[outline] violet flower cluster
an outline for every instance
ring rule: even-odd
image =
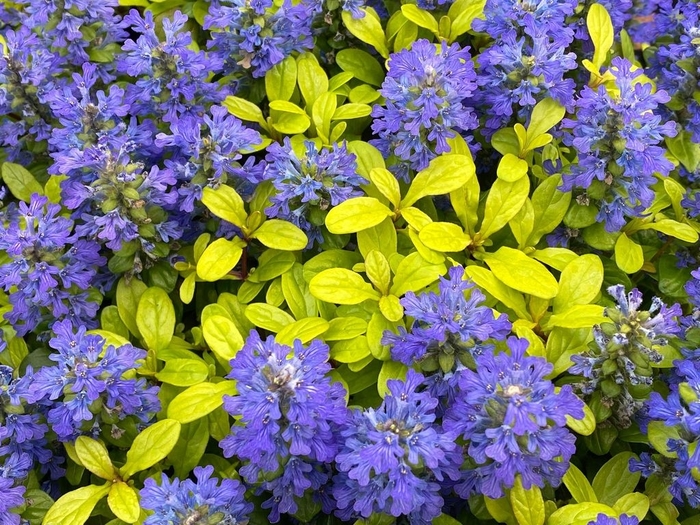
[[[244,346],[231,361],[232,370],[227,377],[236,380],[238,395],[224,397],[224,408],[229,414],[240,417],[239,422],[231,427],[231,434],[219,442],[225,457],[237,456],[243,464],[239,472],[247,482],[256,486],[259,493],[267,492],[271,494],[262,507],[270,509],[269,521],[277,523],[283,513],[296,513],[299,499],[311,489],[325,509],[333,509],[329,496],[321,489],[331,480],[327,465],[335,458],[339,448],[338,437],[339,428],[347,419],[343,387],[338,383],[332,382],[325,374],[330,370],[328,346],[315,339],[307,348],[297,339],[292,348],[276,343],[271,335],[264,342],[255,330],[251,332]]]
[[[552,372],[553,366],[540,357],[527,356],[525,352],[529,344],[528,340],[509,337],[507,343],[510,353],[484,354],[477,358],[476,371],[467,369],[462,371],[459,378],[460,394],[446,414],[444,424],[445,429],[463,437],[468,443],[468,453],[473,464],[464,471],[463,480],[454,488],[460,496],[467,498],[474,494],[483,494],[492,498],[500,498],[506,489],[514,486],[516,476],[520,474],[524,488],[549,486],[557,487],[568,468],[568,461],[576,450],[574,435],[565,426],[568,418],[583,419],[583,402],[574,394],[570,385],[565,385],[557,392],[553,384],[545,377]]]

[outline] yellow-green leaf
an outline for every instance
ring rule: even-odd
[[[427,168],[419,172],[415,177],[405,197],[400,203],[403,208],[411,206],[420,199],[427,196],[442,195],[458,189],[467,183],[475,174],[475,166],[471,157],[467,155],[455,154],[446,154],[432,160]]]
[[[500,161],[497,170],[497,174],[498,178],[506,182],[514,182],[526,176],[528,171],[528,163],[524,160],[519,158],[511,153],[507,153]]]
[[[219,238],[207,247],[197,263],[197,275],[202,279],[206,281],[216,281],[227,275],[236,265],[240,259],[244,242],[237,238],[230,241],[224,238]]]
[[[218,189],[215,190],[209,187],[204,187],[202,195],[202,202],[214,215],[231,223],[242,228],[245,224],[247,216],[245,209],[243,200],[233,188],[222,184]]]
[[[75,446],[75,451],[79,459],[81,464],[91,472],[101,478],[110,481],[116,478],[116,472],[113,466],[107,450],[103,443],[85,436],[79,436],[76,441]]]
[[[269,248],[287,251],[293,251],[302,250],[308,246],[308,239],[306,235],[300,228],[289,222],[276,219],[271,219],[264,222],[250,237],[256,239]]]
[[[203,335],[207,343],[213,352],[223,360],[228,363],[233,358],[242,347],[244,343],[243,338],[234,322],[228,318],[221,315],[212,315],[204,320],[202,326]]]
[[[44,518],[43,523],[54,525],[83,525],[90,516],[97,503],[110,491],[111,483],[107,483],[101,486],[91,485],[82,487],[67,493],[57,500],[49,510]]]
[[[518,250],[503,246],[495,253],[489,254],[485,261],[496,278],[512,288],[521,292],[545,299],[554,298],[558,292],[558,284],[552,274],[541,264]]]
[[[559,282],[559,292],[553,302],[554,311],[562,311],[572,306],[587,304],[593,301],[600,292],[604,275],[603,265],[598,255],[586,254],[569,263],[562,272]]]
[[[369,197],[356,197],[358,198],[348,199],[330,210],[325,221],[326,226],[331,233],[338,234],[354,233],[371,228],[379,224],[386,218],[392,215],[391,210],[375,198]]]
[[[123,482],[119,481],[114,483],[110,489],[108,497],[108,504],[113,513],[122,521],[130,524],[138,522],[141,510],[138,497],[134,489]]]
[[[516,478],[515,483],[510,493],[510,500],[513,512],[519,525],[543,525],[545,521],[545,512],[544,501],[539,487],[533,484],[529,489],[523,488],[522,479],[519,474]]]
[[[175,445],[179,437],[181,426],[180,422],[173,419],[165,419],[155,423],[138,434],[134,440],[126,456],[126,462],[120,471],[124,480],[137,472],[148,469],[166,457]]]
[[[222,405],[224,395],[235,395],[236,391],[234,381],[223,381],[218,383],[201,383],[190,387],[176,396],[170,403],[167,411],[168,417],[172,420],[176,420],[183,424],[189,423],[207,415]]]
[[[480,237],[487,238],[499,231],[519,212],[529,194],[530,183],[528,177],[523,177],[513,182],[507,182],[501,179],[496,180],[489,191],[485,206],[484,217],[479,233]]]
[[[333,268],[321,272],[312,278],[309,284],[311,294],[319,300],[334,304],[342,304],[349,305],[358,304],[368,299],[379,300],[381,294],[377,291],[359,275],[353,271],[342,268]]]
[[[614,30],[610,15],[603,5],[596,3],[590,6],[587,18],[587,25],[590,36],[595,48],[594,56],[592,61],[595,67],[599,69],[605,62],[608,53],[614,42]]]
[[[455,224],[447,222],[431,222],[424,226],[419,233],[419,239],[424,245],[433,250],[440,252],[461,252],[469,245],[470,237],[463,232],[462,228]]]
[[[401,200],[400,187],[395,175],[385,168],[375,168],[370,171],[370,180],[385,197],[396,207],[398,207]]]
[[[642,247],[631,239],[623,232],[618,238],[616,242],[614,251],[615,255],[615,261],[618,267],[626,273],[631,274],[640,270],[644,263],[644,257]]]

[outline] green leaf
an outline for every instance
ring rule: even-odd
[[[487,269],[479,266],[467,266],[466,273],[477,285],[513,311],[522,319],[530,319],[524,297],[519,293],[507,286],[495,277],[493,273]]]
[[[383,295],[387,295],[389,293],[389,289],[391,282],[391,271],[388,260],[380,251],[372,250],[367,256],[365,260],[365,272],[368,278]]]
[[[677,457],[677,453],[670,450],[669,448],[668,441],[672,439],[676,440],[681,439],[678,428],[671,426],[667,426],[663,421],[653,421],[649,423],[647,435],[650,443],[660,454],[666,457],[673,458]]]
[[[197,263],[197,275],[202,279],[206,281],[216,281],[227,275],[236,265],[240,259],[242,254],[242,249],[245,244],[241,239],[235,238],[230,241],[224,238],[219,238],[212,243],[207,247]]]
[[[140,298],[147,289],[147,286],[141,281],[137,279],[132,279],[128,280],[123,277],[118,282],[116,294],[118,312],[121,319],[132,334],[140,336],[139,329],[136,320],[137,310]]]
[[[354,18],[350,12],[346,11],[342,11],[342,20],[345,27],[350,33],[365,43],[374,47],[384,59],[389,59],[389,50],[387,46],[386,38],[379,18],[375,11],[370,7],[363,7],[359,9],[364,12],[364,16],[358,19]]]
[[[553,175],[542,181],[532,194],[532,204],[535,212],[534,227],[529,239],[528,244],[532,246],[536,245],[542,236],[554,230],[562,221],[568,209],[572,197],[570,192],[562,192],[558,188],[561,184],[561,175]]]
[[[394,207],[398,207],[401,200],[400,187],[395,175],[385,168],[373,168],[370,172],[370,180],[377,188],[389,201]]]
[[[577,503],[592,502],[597,503],[598,499],[590,483],[586,477],[576,465],[570,464],[566,473],[563,477],[563,481],[573,498]]]
[[[404,314],[404,309],[400,302],[399,298],[394,295],[387,295],[380,298],[379,303],[380,310],[383,316],[390,321],[397,322],[403,318]]]
[[[378,377],[377,386],[380,396],[384,397],[389,391],[387,385],[387,381],[394,379],[404,380],[408,370],[407,366],[401,363],[389,360],[390,361],[384,361]]]
[[[144,342],[147,348],[156,352],[165,348],[169,345],[174,333],[176,320],[174,307],[167,293],[159,287],[151,287],[146,290],[141,297],[138,304],[136,322]]]
[[[438,35],[438,22],[432,14],[420,8],[413,4],[405,4],[401,6],[401,13],[408,19],[420,27],[427,29],[434,34]]]
[[[181,387],[186,387],[201,383],[207,379],[209,372],[208,366],[204,362],[191,359],[169,359],[166,363],[163,369],[156,374],[156,378],[163,383]]]
[[[361,318],[353,317],[338,317],[329,321],[329,328],[323,335],[323,339],[326,341],[332,341],[349,340],[365,333],[367,329],[367,322]]]
[[[334,304],[342,304],[351,305],[358,304],[368,299],[375,300],[379,300],[381,294],[377,291],[358,274],[349,270],[342,268],[335,268],[322,271],[311,279],[309,286],[311,294],[319,300]]]
[[[604,274],[602,262],[597,255],[587,254],[576,259],[567,265],[562,272],[559,282],[559,291],[553,302],[554,311],[561,311],[575,305],[584,305],[592,302],[600,292],[602,286]]]
[[[329,329],[329,323],[324,319],[314,317],[310,317],[299,320],[287,325],[278,332],[275,338],[278,343],[291,346],[295,340],[299,340],[305,344],[314,339],[322,336]]]
[[[44,195],[44,190],[41,185],[28,170],[21,165],[8,162],[4,162],[0,171],[4,182],[14,197],[22,201],[29,202],[32,194]]]
[[[526,176],[528,171],[528,163],[524,160],[519,158],[511,153],[507,153],[500,161],[497,170],[497,174],[498,178],[506,182],[514,182]]]
[[[277,333],[286,326],[294,322],[294,318],[290,315],[277,307],[264,303],[255,303],[249,305],[245,311],[246,318],[252,322],[256,326]]]
[[[328,78],[324,70],[319,64],[315,56],[309,52],[303,52],[297,59],[298,81],[301,93],[306,103],[307,107],[312,107],[318,97],[327,92],[329,88]]]
[[[347,103],[337,108],[333,115],[332,120],[347,120],[369,116],[372,111],[372,107],[366,104],[354,103]]]
[[[473,20],[482,16],[486,0],[458,0],[449,7],[448,15],[451,21],[450,28],[449,41],[453,42],[460,36],[470,30]]]
[[[488,512],[494,519],[500,523],[504,523],[508,525],[517,525],[517,521],[508,497],[506,496],[496,499],[494,499],[484,496],[484,503]]]
[[[693,229],[690,225],[668,219],[664,219],[657,222],[644,224],[640,229],[652,229],[663,233],[685,242],[694,243],[698,241],[698,232]]]
[[[233,96],[227,96],[223,101],[222,105],[227,108],[230,113],[244,121],[256,122],[266,128],[266,122],[261,110],[258,106],[251,102],[242,98]]]
[[[615,245],[615,261],[618,267],[627,274],[631,274],[640,270],[644,263],[644,257],[642,249],[640,245],[633,241],[623,231],[618,238]]]
[[[302,250],[308,246],[308,239],[306,235],[300,228],[289,222],[276,219],[269,219],[262,224],[250,237],[258,240],[264,245],[270,248],[287,251],[293,251]]]
[[[25,500],[28,504],[27,508],[21,514],[22,519],[27,520],[30,525],[40,525],[47,522],[44,521],[45,516],[49,509],[54,504],[54,500],[47,494],[41,490],[29,488],[24,495]]]
[[[605,7],[597,3],[590,6],[587,18],[587,25],[590,36],[595,48],[592,64],[598,69],[605,63],[608,53],[614,42],[614,28],[609,14]]]
[[[637,517],[641,522],[646,516],[650,507],[650,498],[644,494],[635,492],[633,493],[624,495],[617,500],[613,506],[613,508],[621,514],[625,514]]]
[[[473,160],[468,155],[446,154],[432,160],[427,168],[419,172],[415,177],[406,195],[400,204],[403,208],[411,206],[420,199],[427,196],[442,195],[458,189],[464,185],[474,176],[476,171]]]
[[[111,482],[100,486],[93,485],[85,486],[65,494],[57,500],[47,513],[42,523],[54,525],[83,525],[90,516],[94,508],[101,499],[110,492]]]
[[[583,419],[576,419],[567,415],[567,426],[577,433],[583,436],[590,436],[596,429],[596,422],[594,414],[586,404],[583,405],[584,415]]]
[[[303,114],[284,112],[276,112],[274,117],[272,120],[272,127],[278,132],[289,135],[294,135],[303,133],[311,126],[311,120],[305,113]]]
[[[566,328],[586,328],[605,321],[604,311],[604,307],[597,305],[573,305],[564,311],[551,316],[547,321],[546,326],[549,329],[556,326]]]
[[[489,191],[485,206],[484,217],[479,233],[482,238],[488,238],[493,234],[501,230],[520,210],[528,196],[530,184],[528,177],[523,177],[513,182],[507,182],[501,179],[496,180]]]
[[[117,475],[110,458],[107,450],[103,443],[85,436],[79,436],[75,443],[75,451],[82,465],[98,477],[111,481],[115,479]]]
[[[138,497],[134,489],[122,481],[118,481],[111,486],[108,497],[108,504],[113,513],[122,521],[131,524],[138,521],[141,511]]]
[[[144,430],[136,436],[126,456],[126,462],[120,470],[122,477],[126,479],[136,473],[148,469],[166,457],[177,443],[181,428],[181,423],[173,419],[166,419],[157,422]]]
[[[525,148],[526,152],[535,148],[535,141],[547,132],[562,120],[565,114],[565,108],[558,102],[551,98],[546,98],[535,105],[533,109],[530,121],[527,130],[527,138]]]
[[[369,347],[366,336],[356,336],[353,338],[341,341],[331,346],[330,358],[340,363],[355,363],[360,361],[371,355],[370,347]]]
[[[563,506],[550,515],[546,525],[559,525],[586,524],[590,521],[595,521],[598,515],[602,513],[608,516],[618,517],[616,511],[609,506],[601,503],[595,503],[587,502],[585,503],[571,504]]]
[[[519,474],[516,478],[515,483],[510,493],[510,500],[513,511],[519,525],[543,525],[545,521],[545,512],[544,501],[539,487],[532,485],[528,490],[523,487],[521,476]]]
[[[168,456],[169,461],[173,464],[176,476],[182,479],[186,478],[190,473],[198,464],[204,453],[210,437],[208,420],[203,417],[197,420],[183,425],[176,445]]]
[[[621,452],[604,464],[599,470],[592,483],[593,488],[600,502],[608,505],[612,505],[621,497],[632,492],[636,487],[641,475],[639,472],[631,472],[629,469],[629,463],[630,459],[638,459],[634,453],[630,452]]]
[[[242,348],[244,341],[235,323],[228,318],[220,315],[214,315],[205,319],[202,324],[202,330],[204,338],[211,349],[217,356],[227,363],[234,358],[238,351]]]
[[[397,233],[393,221],[388,217],[375,226],[361,231],[357,233],[357,242],[360,253],[366,256],[370,251],[375,250],[382,252],[388,259],[397,252],[398,240]]]
[[[462,228],[452,223],[444,222],[431,222],[420,230],[419,235],[421,242],[431,249],[440,252],[461,252],[468,246],[471,240],[470,237],[463,232]]]
[[[189,423],[207,415],[215,410],[223,404],[223,394],[234,395],[236,392],[235,387],[235,383],[231,381],[223,381],[219,383],[203,383],[190,387],[176,396],[168,406],[167,413],[168,417],[183,424]]]
[[[379,87],[383,84],[385,74],[383,69],[375,57],[362,50],[349,48],[339,51],[336,56],[336,63],[342,70],[353,74],[354,77],[361,81]]]
[[[504,246],[496,252],[485,257],[485,262],[489,266],[495,277],[508,286],[521,292],[545,299],[554,298],[558,292],[558,284],[550,272],[540,263],[527,256],[521,251]]]
[[[293,266],[291,270],[283,274],[281,280],[283,295],[289,309],[297,320],[308,317],[316,316],[316,305],[315,300],[308,289],[308,285],[304,277],[302,266],[298,263]]]
[[[243,200],[233,188],[225,185],[221,185],[215,190],[207,186],[204,187],[202,195],[202,202],[214,215],[231,223],[241,228],[245,225],[247,217]]]
[[[330,143],[331,127],[331,121],[337,108],[337,96],[333,93],[322,93],[316,100],[313,105],[312,115],[313,121],[320,138],[326,143]]]
[[[651,506],[650,509],[656,518],[664,525],[678,525],[677,519],[679,515],[679,512],[675,505],[671,502],[662,502]]]
[[[415,292],[436,281],[440,276],[445,274],[447,270],[443,263],[436,264],[430,263],[421,257],[418,253],[414,252],[405,257],[399,264],[396,270],[392,286],[390,292],[399,297],[403,296],[406,292],[411,291]]]
[[[265,75],[265,84],[267,96],[269,101],[282,100],[288,101],[293,95],[297,79],[297,62],[292,56],[288,56],[281,62],[273,66]]]
[[[389,208],[376,199],[371,197],[358,197],[347,200],[332,208],[326,217],[325,222],[326,226],[331,233],[338,234],[355,233],[376,226],[386,218],[393,214]]]

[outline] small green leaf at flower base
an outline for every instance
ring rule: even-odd
[[[139,518],[141,510],[137,494],[133,488],[123,482],[120,481],[113,484],[110,489],[108,496],[108,504],[110,508],[119,519],[129,524],[136,523]]]
[[[147,428],[135,438],[126,456],[126,462],[120,470],[123,478],[127,479],[137,472],[145,470],[156,464],[168,455],[177,442],[180,433],[181,423],[173,419],[166,419],[153,424]]]
[[[21,165],[9,162],[4,162],[0,170],[1,178],[14,197],[25,202],[29,202],[32,194],[44,195],[44,191],[43,187],[27,169]]]
[[[185,387],[200,383],[206,380],[209,374],[208,366],[203,362],[192,359],[169,359],[165,364],[162,370],[156,373],[156,378],[163,383],[181,387]]]
[[[94,439],[84,436],[79,436],[75,443],[75,451],[83,466],[98,477],[111,481],[115,479],[117,474],[113,466],[107,450],[103,443]]]
[[[213,352],[223,360],[228,363],[237,353],[242,348],[244,341],[238,329],[233,321],[226,317],[221,315],[214,315],[204,320],[202,324],[203,335],[205,340]]]

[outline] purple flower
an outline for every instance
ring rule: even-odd
[[[329,474],[321,465],[334,459],[338,449],[337,426],[345,422],[347,415],[343,389],[339,383],[334,383],[325,375],[330,371],[328,346],[315,340],[306,348],[297,339],[292,348],[275,343],[273,336],[262,342],[256,331],[251,331],[246,343],[231,362],[232,370],[227,377],[237,381],[238,396],[225,396],[224,407],[231,415],[240,416],[239,423],[231,427],[231,434],[219,442],[226,457],[236,456],[244,463],[239,473],[250,483],[259,483],[259,493],[266,490],[274,493],[267,504],[271,511],[269,519],[273,522],[279,521],[281,513],[295,513],[298,508],[297,500],[309,489],[317,491],[329,480]],[[278,494],[287,494],[283,499]]]
[[[507,341],[511,354],[485,354],[477,358],[476,371],[465,369],[460,373],[459,384],[461,391],[452,407],[448,410],[444,424],[446,429],[460,435],[469,442],[468,453],[477,466],[465,472],[464,479],[455,489],[464,499],[474,494],[483,494],[492,498],[500,498],[506,489],[514,485],[516,475],[521,474],[524,488],[534,486],[543,487],[547,484],[557,487],[567,469],[569,459],[575,451],[575,437],[565,428],[567,416],[579,419],[584,417],[583,402],[574,395],[570,386],[565,384],[557,394],[551,381],[545,378],[554,368],[542,358],[526,356],[527,340],[510,337]]]
[[[587,525],[639,525],[639,519],[635,516],[624,514],[620,514],[619,519],[612,517],[608,516],[603,513],[599,513],[595,519],[587,523]]]
[[[267,71],[295,51],[301,52],[313,48],[312,27],[316,6],[314,2],[305,0],[294,4],[289,0],[273,5],[273,1],[264,1],[247,3],[242,0],[214,0],[205,19],[204,29],[211,30],[211,39],[208,43],[212,56],[224,64],[223,69],[224,74],[238,74],[251,69],[253,78],[263,77]]]
[[[334,478],[333,494],[338,503],[337,516],[343,520],[369,517],[383,512],[394,517],[407,516],[412,524],[428,524],[440,514],[443,504],[439,482],[459,479],[460,456],[455,443],[455,434],[443,430],[436,421],[435,409],[439,401],[427,392],[417,392],[423,380],[423,376],[410,370],[405,381],[391,380],[387,382],[389,392],[379,409],[355,410],[341,434],[344,439],[344,444],[336,459],[339,472]]]
[[[565,23],[565,19],[573,14],[578,5],[578,0],[487,0],[484,9],[484,19],[476,18],[472,25],[474,30],[487,33],[495,39],[499,39],[506,34],[520,33],[529,25],[535,24],[543,29],[547,33],[560,35],[564,39],[571,40],[571,30]]]
[[[194,468],[195,481],[188,479],[181,481],[177,478],[172,481],[162,472],[160,486],[151,478],[146,479],[140,493],[142,507],[155,512],[144,521],[145,525],[169,525],[176,523],[196,525],[214,523],[229,523],[239,525],[247,525],[253,505],[244,500],[245,487],[237,480],[212,478],[214,466]]]
[[[21,521],[20,516],[17,512],[13,512],[13,508],[19,507],[25,503],[24,499],[25,487],[21,485],[14,486],[14,479],[0,476],[0,492],[3,496],[0,500],[0,523],[3,525],[20,525]]]
[[[364,195],[359,186],[369,182],[357,173],[356,156],[348,152],[345,144],[335,145],[332,149],[323,147],[320,152],[312,141],[304,141],[304,153],[300,158],[294,150],[289,139],[285,138],[284,145],[274,143],[268,147],[264,177],[271,180],[277,192],[270,200],[272,205],[265,210],[268,216],[286,219],[298,226],[309,234],[310,243],[316,241],[323,242],[323,235],[320,228],[324,223],[325,215],[329,209],[350,198]]]
[[[386,156],[393,155],[403,164],[402,170],[408,167],[418,171],[426,168],[431,160],[440,154],[451,151],[446,139],[476,128],[478,121],[471,106],[465,99],[471,98],[476,88],[476,76],[468,48],[461,48],[457,43],[450,46],[445,42],[436,45],[423,39],[414,42],[411,49],[392,54],[388,63],[389,71],[379,92],[385,97],[385,106],[374,105],[372,131],[380,137],[370,142]]]
[[[579,154],[578,163],[572,164],[571,174],[564,174],[562,190],[569,191],[575,188],[585,189],[588,196],[601,202],[597,220],[605,222],[605,229],[610,232],[618,231],[624,226],[626,217],[641,217],[654,200],[654,193],[650,188],[656,181],[654,174],[668,175],[674,165],[664,158],[664,149],[658,145],[665,136],[673,137],[677,133],[675,123],[669,121],[662,124],[662,117],[655,113],[659,104],[669,101],[667,93],[661,90],[652,93],[652,85],[635,80],[642,74],[642,70],[632,70],[632,65],[625,59],[615,58],[609,71],[615,78],[618,95],[612,96],[603,85],[595,90],[586,86],[576,102],[576,120],[564,119],[563,126],[572,129],[572,133],[565,135],[565,143],[576,148]]]
[[[544,26],[528,19],[521,34],[507,31],[503,37],[481,53],[478,58],[479,68],[477,79],[480,88],[477,94],[479,106],[487,117],[484,133],[489,137],[496,131],[510,123],[514,115],[524,124],[536,103],[546,98],[552,98],[568,108],[572,108],[572,102],[575,85],[573,79],[563,78],[567,72],[577,67],[575,54],[564,52],[571,39],[558,33],[550,33]]]
[[[137,360],[145,358],[146,352],[128,344],[122,345],[118,349],[111,345],[106,346],[103,338],[98,335],[87,334],[85,328],[81,326],[76,332],[68,321],[54,323],[53,330],[56,336],[48,342],[56,352],[48,356],[57,365],[40,368],[31,379],[32,389],[42,399],[54,401],[53,406],[48,412],[47,421],[61,441],[74,441],[79,435],[90,434],[100,431],[99,421],[104,420],[116,424],[132,414],[142,424],[147,424],[161,406],[157,397],[158,387],[150,387],[144,379],[126,379],[124,375],[139,367]]]
[[[94,320],[98,305],[89,299],[87,292],[90,288],[98,267],[105,264],[105,259],[99,255],[99,246],[93,242],[78,239],[76,235],[72,235],[73,221],[60,216],[60,206],[49,203],[46,197],[33,194],[29,204],[21,202],[18,208],[13,207],[6,213],[10,221],[6,226],[0,225],[0,248],[10,256],[10,262],[0,266],[0,286],[10,294],[10,302],[14,308],[4,316],[21,337],[44,322],[63,319],[67,319],[75,325],[85,324],[91,327],[97,326]]]

